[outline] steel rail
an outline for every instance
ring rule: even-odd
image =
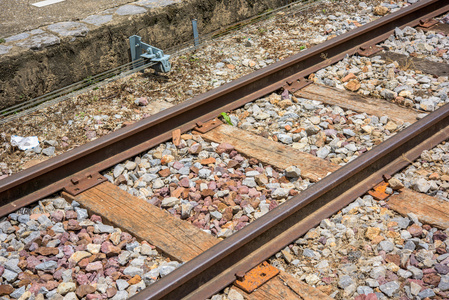
[[[424,0],[378,20],[225,85],[129,126],[0,181],[0,215],[4,215],[60,190],[69,183],[71,177],[103,170],[169,139],[172,130],[179,128],[183,131],[193,128],[198,121],[206,121],[216,116],[221,112],[236,108],[280,88],[288,81],[294,81],[357,51],[360,46],[380,42],[391,34],[395,27],[416,26],[419,20],[437,16],[449,10],[445,0]],[[247,271],[288,244],[325,218],[350,202],[381,180],[383,175],[395,172],[417,157],[423,149],[431,148],[449,136],[449,105],[438,110],[327,177],[313,186],[212,248],[136,295],[135,299],[177,299],[183,297],[194,299],[206,298],[232,282],[237,271]]]
[[[0,181],[0,215],[4,215],[58,191],[70,183],[70,178],[74,176],[80,177],[92,172],[99,172],[171,138],[171,131],[178,128],[182,131],[190,130],[200,121],[206,121],[218,116],[221,112],[234,109],[280,88],[288,81],[294,81],[341,59],[346,55],[355,53],[360,46],[380,42],[391,34],[395,27],[414,26],[418,24],[420,19],[435,17],[449,10],[449,4],[444,0],[423,0],[406,8],[297,54],[198,96],[177,106],[168,109],[72,150],[4,179]]]
[[[331,174],[299,194],[211,248],[134,296],[133,299],[205,299],[232,283],[236,278],[235,273],[244,273],[276,253],[305,233],[311,228],[319,224],[321,220],[330,216],[364,194],[371,188],[383,180],[384,176],[392,175],[420,156],[423,150],[432,148],[449,137],[449,105],[445,105],[439,109]]]

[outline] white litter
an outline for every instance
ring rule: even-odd
[[[44,0],[46,1],[42,1],[35,3],[34,3],[31,5],[38,7],[42,7],[53,4],[65,1],[66,0]]]
[[[27,150],[35,147],[39,145],[39,142],[37,136],[26,137],[22,137],[14,135],[12,136],[11,137],[11,144],[12,146],[16,146],[21,150]]]

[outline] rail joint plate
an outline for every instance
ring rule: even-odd
[[[391,196],[385,192],[387,187],[389,186],[388,182],[383,181],[377,185],[373,188],[373,190],[368,191],[368,195],[369,194],[377,200],[384,200],[388,197]]]
[[[431,18],[427,20],[420,20],[419,22],[419,26],[424,28],[428,28],[433,26],[437,24],[438,22],[438,20]]]
[[[89,174],[84,177],[79,178],[75,177],[71,178],[71,181],[69,185],[64,187],[64,191],[65,191],[73,196],[75,196],[97,185],[106,181],[107,181],[107,178],[96,172],[95,173]]]
[[[358,52],[359,55],[362,56],[368,57],[373,55],[383,50],[383,48],[375,45],[370,45],[372,46],[364,46],[360,47],[360,48]]]
[[[294,93],[299,90],[312,83],[312,81],[310,81],[304,78],[300,78],[299,80],[292,81],[288,81],[287,83],[283,88],[287,90],[291,93]]]
[[[244,274],[235,274],[240,278],[235,281],[234,284],[241,289],[248,293],[250,293],[261,286],[266,282],[277,275],[280,271],[276,268],[272,266],[265,261],[260,264],[243,275]]]
[[[221,125],[222,123],[222,122],[215,118],[206,122],[197,122],[196,124],[197,126],[193,129],[201,133],[205,133]]]

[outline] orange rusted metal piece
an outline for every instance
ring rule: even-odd
[[[359,49],[358,53],[361,57],[362,56],[368,57],[373,55],[383,50],[383,48],[375,45],[371,45],[369,46],[363,46]]]
[[[430,19],[424,20],[420,20],[419,25],[421,27],[425,28],[429,28],[439,23],[438,20],[431,18]]]
[[[223,124],[222,122],[215,118],[206,122],[197,122],[196,124],[197,126],[193,129],[201,133],[205,133]]]
[[[280,271],[276,268],[272,266],[265,261],[260,264],[245,274],[236,274],[237,277],[242,277],[233,282],[236,286],[248,293],[250,293],[261,286],[266,282],[277,275]]]
[[[383,200],[390,196],[389,194],[385,193],[386,189],[388,186],[389,185],[388,182],[383,181],[374,187],[372,191],[371,189],[368,193],[372,196],[377,200]]]

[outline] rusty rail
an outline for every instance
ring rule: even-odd
[[[437,16],[449,10],[449,4],[444,0],[423,0],[406,8],[321,44],[208,92],[122,129],[20,172],[0,181],[0,215],[4,215],[58,191],[70,184],[70,178],[75,176],[79,178],[104,170],[126,159],[136,155],[162,142],[170,139],[170,132],[178,128],[185,131],[193,128],[197,122],[210,120],[224,111],[232,110],[282,87],[288,82],[294,82],[323,67],[342,59],[345,55],[357,52],[361,46],[365,47],[381,41],[389,36],[396,27],[412,26],[418,25],[420,20]]]
[[[99,172],[171,138],[171,132],[175,129],[186,131],[193,128],[197,123],[209,120],[223,112],[234,109],[280,88],[341,59],[348,54],[354,54],[362,47],[368,47],[385,39],[392,33],[395,27],[413,26],[418,25],[420,20],[437,16],[449,10],[449,4],[444,0],[423,0],[404,9],[260,70],[122,129],[0,181],[0,215],[4,215],[58,191],[70,184],[71,177],[81,178],[87,174]],[[256,264],[267,258],[304,233],[321,220],[344,206],[381,180],[382,175],[393,173],[418,156],[421,151],[437,144],[448,137],[449,107],[445,106],[329,176],[301,194],[269,213],[136,295],[136,299],[176,299],[184,297],[195,299],[206,298],[233,281],[236,271],[247,271]]]
[[[438,110],[399,133],[323,179],[314,185],[232,235],[222,242],[211,248],[136,295],[132,299],[204,299],[212,295],[233,282],[236,278],[236,273],[245,273],[261,262],[267,259],[304,234],[311,228],[350,203],[387,177],[392,175],[420,156],[423,150],[432,148],[449,137],[449,105],[445,105]]]

